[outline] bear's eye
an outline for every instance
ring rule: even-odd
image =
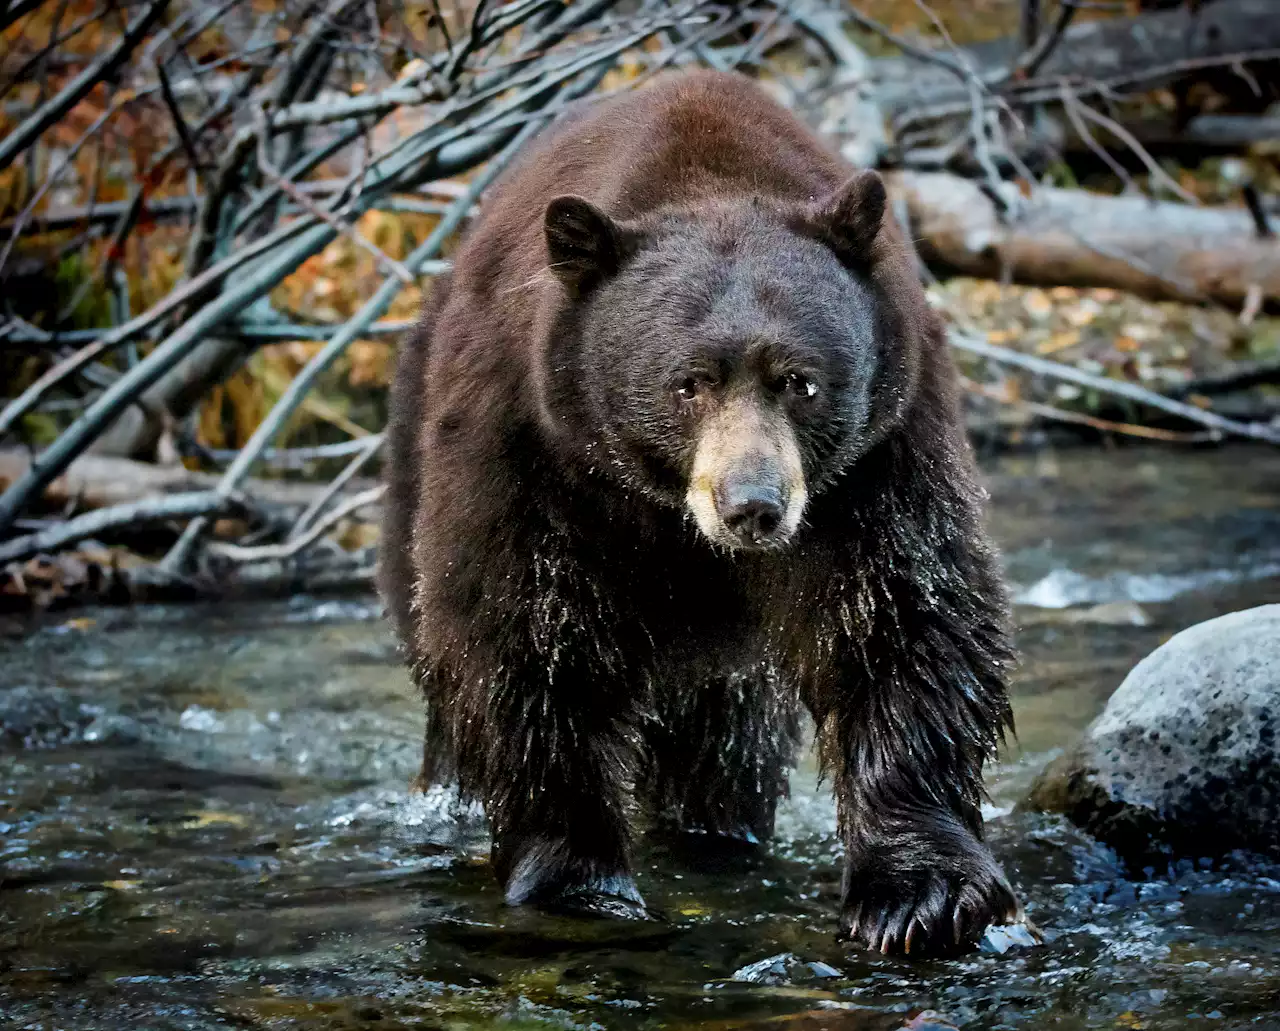
[[[783,383],[783,390],[797,397],[806,399],[814,397],[818,391],[817,384],[802,374],[792,373],[786,376]]]
[[[675,392],[681,401],[685,402],[689,402],[695,399],[705,383],[696,377],[691,376],[685,378],[677,384]]]

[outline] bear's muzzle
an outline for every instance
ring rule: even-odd
[[[770,550],[782,547],[791,539],[803,516],[807,493],[800,453],[789,419],[775,406],[767,406],[750,394],[727,398],[700,425],[686,503],[700,530],[710,541],[735,550]]]

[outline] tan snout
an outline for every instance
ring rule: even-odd
[[[736,549],[759,550],[780,547],[790,539],[802,519],[807,496],[800,453],[790,423],[781,412],[770,410],[749,395],[725,400],[701,423],[686,502],[700,530],[712,541]]]

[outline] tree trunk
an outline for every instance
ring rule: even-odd
[[[1258,237],[1252,217],[1245,209],[1204,208],[1137,197],[1104,196],[1077,190],[1039,188],[1018,220],[1004,225],[992,200],[977,182],[944,173],[899,172],[887,176],[891,194],[905,201],[913,233],[925,262],[973,276],[1047,285],[1109,286],[1156,298],[1241,304],[1252,288],[1266,301],[1280,301],[1280,239]]]

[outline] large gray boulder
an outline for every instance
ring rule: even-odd
[[[1240,847],[1280,855],[1280,605],[1266,605],[1213,619],[1180,632],[1135,666],[1075,748],[1049,765],[1033,786],[1026,807],[1067,814],[1072,821],[1115,848],[1131,865],[1141,866],[1161,855],[1212,857]]]

